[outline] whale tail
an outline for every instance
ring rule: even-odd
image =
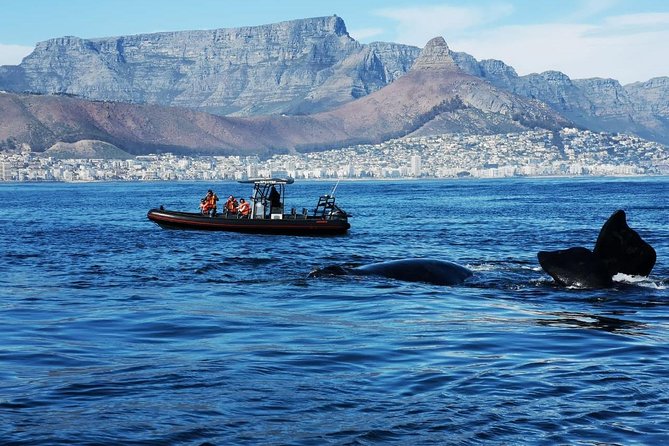
[[[656,260],[656,252],[653,247],[643,240],[636,231],[629,227],[626,220],[626,213],[622,210],[618,210],[612,214],[602,227],[594,248],[594,253],[606,266],[612,276],[618,273],[641,276],[648,276],[654,267]]]
[[[638,233],[629,227],[626,221],[626,216],[624,210],[617,210],[607,220],[601,229],[593,251],[583,247],[576,247],[558,251],[542,251],[538,253],[538,259],[541,266],[559,285],[583,288],[598,288],[609,287],[613,285],[612,277],[619,273],[640,276],[648,276],[652,270],[656,260],[656,251],[640,237]]]

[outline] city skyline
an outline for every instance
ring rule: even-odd
[[[144,155],[125,160],[115,159],[59,159],[31,152],[27,146],[8,154],[0,153],[0,181],[132,181],[155,180],[241,180],[258,177],[291,177],[299,179],[377,179],[477,177],[481,178],[595,175],[599,176],[648,175],[665,175],[669,173],[669,157],[663,145],[627,135],[619,135],[564,128],[558,135],[545,130],[539,130],[502,135],[448,135],[409,138],[372,145],[363,145],[312,153],[279,155],[263,160],[256,156],[179,156],[172,154]]]

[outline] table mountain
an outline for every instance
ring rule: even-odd
[[[344,21],[336,16],[297,20],[260,26],[200,31],[186,31],[91,39],[63,37],[40,42],[18,67],[0,67],[0,90],[49,94],[70,94],[90,99],[181,106],[223,115],[248,115],[290,113],[309,113],[325,110],[377,90],[407,72],[419,52],[418,48],[389,43],[362,45],[349,36]]]

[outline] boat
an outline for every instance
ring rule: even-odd
[[[285,186],[294,182],[294,178],[261,178],[238,181],[242,183],[253,184],[253,194],[249,202],[251,209],[249,215],[244,217],[236,213],[220,212],[212,216],[199,212],[188,212],[168,210],[161,206],[148,211],[147,218],[165,229],[175,229],[240,232],[249,233],[303,235],[330,235],[345,234],[350,227],[348,220],[349,214],[337,206],[335,195],[336,185],[330,194],[320,196],[316,205],[312,210],[304,208],[299,212],[293,207],[288,213],[284,213]],[[273,197],[278,191],[278,197]]]

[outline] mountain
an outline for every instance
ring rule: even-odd
[[[302,116],[223,117],[187,109],[143,104],[136,105],[116,102],[89,101],[65,96],[0,94],[0,122],[7,123],[0,127],[0,139],[6,145],[26,142],[39,151],[60,141],[71,142],[91,139],[105,141],[133,154],[170,151],[178,153],[241,154],[270,154],[279,152],[319,150],[353,144],[376,143],[406,135],[442,133],[456,129],[462,130],[463,120],[474,122],[469,130],[478,133],[494,133],[502,131],[521,131],[536,127],[554,129],[570,125],[568,121],[541,102],[526,99],[497,88],[487,82],[460,69],[443,38],[435,38],[426,45],[408,73],[382,89],[326,112]]]
[[[131,104],[119,102],[90,101],[73,97],[49,95],[34,95],[2,93],[0,100],[0,149],[16,147],[21,143],[28,143],[34,151],[43,151],[59,142],[73,143],[83,140],[95,140],[107,142],[133,155],[156,152],[195,153],[218,153],[225,155],[245,152],[241,148],[250,147],[259,136],[252,133],[250,126],[231,118],[217,116],[184,108],[175,108],[144,104]],[[263,143],[255,146],[259,154],[268,154],[267,150],[262,151]]]
[[[363,134],[371,142],[380,142],[387,139],[408,135],[438,134],[456,131],[472,133],[496,133],[522,130],[535,127],[555,129],[570,125],[570,122],[539,101],[528,100],[499,89],[477,77],[466,73],[458,65],[455,56],[441,36],[427,43],[409,72],[386,87],[358,100],[344,105],[335,110],[314,115],[314,119],[328,128],[338,127],[345,130],[353,142]]]
[[[420,52],[418,48],[389,43],[362,45],[349,36],[344,21],[336,16],[291,21],[261,26],[201,31],[170,32],[92,39],[62,37],[39,43],[31,54],[18,66],[0,67],[0,90],[49,94],[70,94],[90,99],[187,107],[223,115],[245,115],[310,113],[326,110],[377,90],[406,73]]]
[[[369,96],[392,85],[407,74],[422,52],[419,48],[391,43],[361,44],[350,37],[341,18],[333,16],[297,20],[261,26],[199,31],[187,31],[92,39],[64,37],[41,42],[19,66],[0,66],[0,91],[69,95],[94,100],[183,107],[225,116],[304,115],[327,112]],[[514,95],[546,111],[546,106],[575,125],[596,131],[629,133],[669,145],[669,76],[623,86],[614,79],[572,79],[557,70],[519,76],[513,68],[498,60],[478,61],[467,53],[449,51],[450,58],[462,72],[486,83],[475,83],[480,92],[462,90],[440,107],[455,109],[445,113],[434,107],[429,117],[423,109],[414,126],[402,124],[389,127],[389,134],[427,135],[442,132],[507,132],[525,128],[531,123],[503,118],[493,104],[476,103],[483,98],[490,99],[491,92],[501,95],[499,101],[504,104]],[[295,138],[308,146],[313,144],[312,138]],[[331,145],[331,141],[324,139],[319,146]],[[466,98],[466,108],[457,102]],[[534,119],[521,112],[523,119]],[[539,117],[539,126],[545,125]]]
[[[74,143],[70,143],[58,142],[46,150],[44,154],[53,158],[62,159],[128,159],[133,158],[133,156],[111,144],[102,141],[90,140],[81,140]]]
[[[540,100],[579,126],[592,130],[616,133],[629,133],[665,144],[669,144],[669,77],[662,77],[623,86],[617,80],[598,78],[572,80],[561,72],[551,71],[523,76],[518,76],[513,68],[498,60],[487,60],[480,63],[480,76],[494,85],[524,97]]]

